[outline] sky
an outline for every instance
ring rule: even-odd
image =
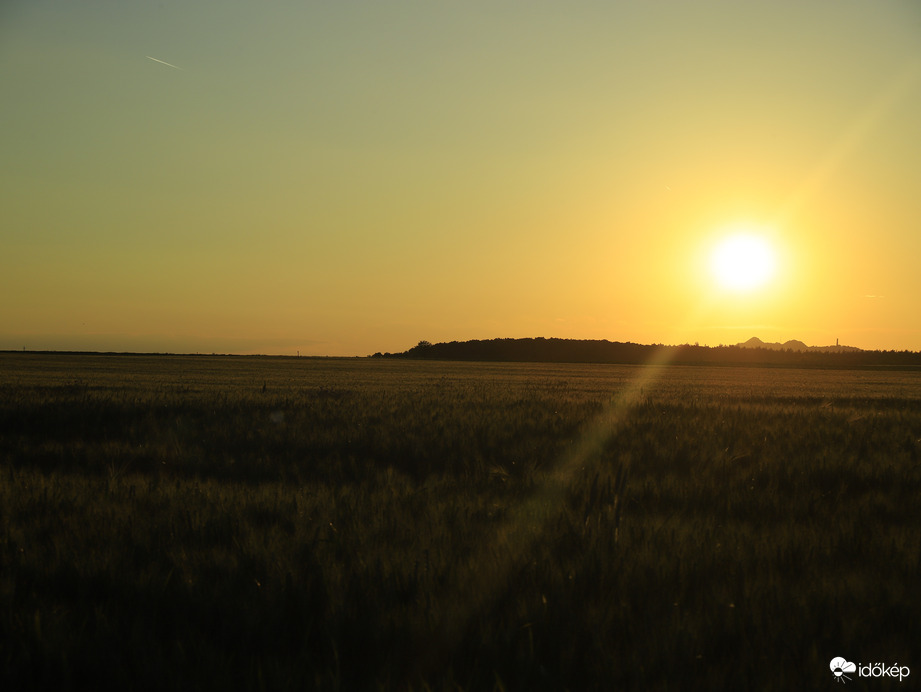
[[[921,351],[921,4],[911,1],[541,1],[439,2],[247,0],[116,1],[8,0],[0,6],[0,349],[354,355],[403,351],[419,342],[537,336],[651,343],[731,344],[750,339]],[[741,292],[714,278],[710,258],[722,237],[745,231],[771,246],[776,268],[765,284]]]

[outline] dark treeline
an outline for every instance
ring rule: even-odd
[[[476,340],[433,344],[425,341],[402,353],[376,353],[373,357],[443,360],[478,361],[599,363],[640,364],[659,362],[676,364],[735,365],[836,368],[874,367],[911,368],[921,367],[921,352],[903,351],[856,350],[844,352],[777,350],[762,348],[747,348],[736,345],[714,347],[695,345],[650,345],[602,340],[581,340],[550,338],[499,338],[488,340]]]

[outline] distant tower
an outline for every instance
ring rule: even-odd
[[[836,348],[839,344],[839,340],[840,339],[836,338]]]

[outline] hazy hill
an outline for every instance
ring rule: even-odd
[[[763,341],[757,337],[753,337],[744,342],[737,345],[741,348],[745,348],[756,349],[756,348],[780,351],[811,352],[832,353],[861,352],[862,349],[850,346],[835,345],[833,346],[808,346],[800,340],[789,340],[783,343],[775,342],[769,343]]]
[[[866,367],[921,368],[921,353],[906,351],[868,351],[844,346],[810,347],[798,341],[789,341],[784,344],[767,344],[756,337],[738,345],[712,347],[696,345],[646,345],[628,342],[613,342],[605,340],[579,340],[542,338],[532,338],[479,340],[432,343],[425,341],[402,353],[376,353],[373,357],[443,360],[506,362],[548,362],[646,364],[654,362],[688,365],[737,365],[795,367],[842,368]]]
[[[803,342],[796,340],[790,340],[782,344],[778,342],[769,343],[763,341],[757,337],[753,337],[743,343],[738,344],[739,347],[746,348],[761,348],[773,350],[782,350],[807,351],[809,347]]]

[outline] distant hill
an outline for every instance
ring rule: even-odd
[[[423,341],[402,353],[377,353],[371,357],[437,360],[511,362],[548,362],[646,364],[654,362],[688,365],[741,365],[787,367],[846,368],[862,367],[921,368],[921,353],[906,351],[869,351],[843,346],[809,347],[799,341],[789,341],[783,344],[767,344],[756,337],[737,345],[712,347],[696,345],[646,345],[629,342],[613,342],[605,340],[577,340],[539,337],[533,338],[477,340],[434,343]]]
[[[763,341],[757,337],[753,337],[743,343],[737,345],[742,348],[759,348],[773,350],[782,350],[807,351],[809,347],[803,342],[796,340],[790,340],[782,344],[778,342],[768,343]]]
[[[847,352],[860,352],[863,350],[856,347],[836,345],[834,346],[808,346],[800,340],[789,340],[783,343],[776,342],[770,343],[764,342],[757,337],[753,337],[743,343],[737,345],[742,348],[757,348],[782,351],[790,350],[798,352],[844,353]]]

